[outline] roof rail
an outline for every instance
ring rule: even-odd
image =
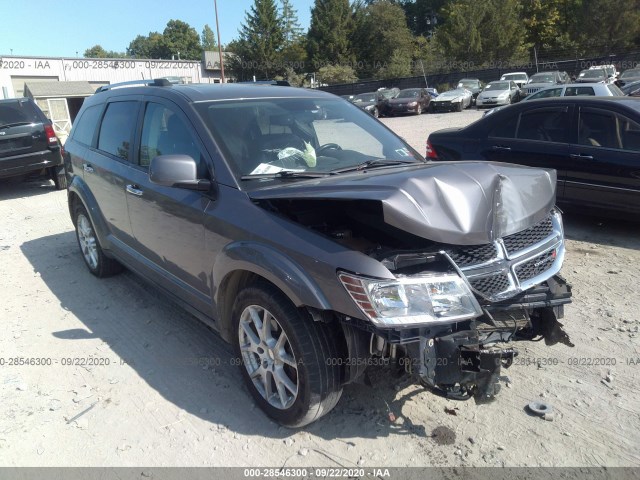
[[[172,82],[165,78],[159,78],[155,79],[145,79],[122,82],[102,86],[97,89],[95,93],[98,93],[111,90],[117,88],[132,86],[168,86],[172,85]]]

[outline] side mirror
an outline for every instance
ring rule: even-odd
[[[158,185],[170,187],[182,188],[199,191],[208,191],[212,185],[209,180],[197,178],[197,168],[196,161],[188,155],[160,155],[151,160],[149,168],[149,177],[151,182]]]

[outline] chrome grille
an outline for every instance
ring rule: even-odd
[[[550,216],[533,227],[509,236],[503,238],[503,242],[509,254],[513,254],[539,242],[551,235],[553,231],[553,224]]]
[[[550,268],[555,260],[556,256],[555,249],[554,251],[547,252],[520,265],[515,268],[515,273],[520,281],[528,280],[537,276]]]
[[[537,224],[525,230],[502,238],[490,244],[449,248],[446,253],[466,277],[474,291],[490,301],[497,301],[509,298],[528,288],[549,278],[559,271],[564,255],[564,243],[560,213],[552,212],[549,216]]]
[[[486,296],[490,297],[506,290],[511,286],[507,275],[503,273],[499,273],[493,275],[470,281],[471,286],[476,290]]]

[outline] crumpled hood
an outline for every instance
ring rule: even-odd
[[[438,242],[461,245],[485,244],[507,235],[520,231],[544,219],[555,203],[556,171],[489,162],[444,162],[389,169],[383,168],[304,181],[289,182],[248,192],[252,200],[282,199],[299,200],[311,199],[356,200],[381,201],[384,222],[415,235]]]
[[[439,100],[444,100],[448,101],[454,99],[459,98],[464,96],[464,93],[460,92],[449,91],[439,95],[437,98]]]

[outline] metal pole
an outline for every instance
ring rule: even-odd
[[[214,4],[216,19],[216,26],[218,42],[219,55],[220,59],[221,75],[221,82],[225,84],[224,65],[222,51],[220,37],[218,17],[217,4],[217,0],[214,0]]]
[[[537,51],[535,47],[534,48],[534,54],[536,66],[536,72],[540,71],[538,70],[538,66]]]
[[[422,59],[420,59],[420,62],[423,73],[423,75],[425,83],[425,88],[429,87],[428,86],[428,84],[427,80],[426,75],[423,64]]]

